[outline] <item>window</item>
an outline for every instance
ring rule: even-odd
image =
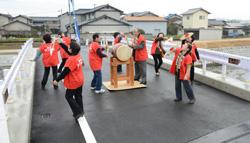
[[[186,19],[189,20],[190,18],[191,17],[187,16]]]
[[[86,15],[82,16],[81,17],[81,21],[85,21],[86,19]]]
[[[200,21],[201,20],[204,20],[205,18],[205,16],[199,16]]]

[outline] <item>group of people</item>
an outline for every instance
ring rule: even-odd
[[[181,46],[180,47],[175,49],[173,48],[170,49],[170,52],[173,52],[175,55],[171,66],[169,72],[175,75],[175,87],[176,97],[175,102],[181,102],[182,100],[182,86],[181,86],[183,83],[184,88],[189,99],[189,104],[194,104],[195,102],[195,98],[191,85],[193,85],[194,77],[194,64],[197,60],[201,60],[200,59],[196,44],[194,43],[195,39],[193,33],[186,33],[180,38],[181,42]],[[160,74],[159,70],[162,64],[162,59],[165,55],[166,51],[163,47],[164,35],[163,33],[159,33],[153,42],[151,49],[151,54],[153,57],[155,64],[155,72],[158,77]]]
[[[84,77],[82,68],[84,64],[80,52],[80,45],[74,40],[66,36],[62,33],[58,33],[57,38],[52,38],[50,34],[45,34],[43,37],[44,42],[42,43],[37,51],[36,60],[42,55],[42,59],[44,67],[44,73],[41,86],[44,91],[49,75],[51,68],[53,72],[53,85],[55,90],[58,89],[58,84],[62,79],[66,90],[65,97],[73,113],[73,116],[76,120],[84,115],[82,96],[82,88],[84,84]],[[197,46],[193,43],[195,39],[192,33],[187,33],[181,38],[182,42],[181,46],[175,49],[171,48],[171,52],[175,53],[174,59],[169,72],[175,75],[175,85],[176,97],[175,102],[180,102],[182,99],[181,84],[183,84],[191,105],[195,103],[195,97],[191,85],[193,83],[194,75],[194,64],[199,58],[199,54],[197,50]],[[93,77],[90,88],[97,94],[101,94],[106,91],[102,88],[102,67],[103,59],[108,57],[107,53],[104,52],[106,49],[100,45],[100,37],[98,33],[92,35],[92,41],[88,48],[88,58],[90,67],[93,72]],[[136,29],[131,33],[132,41],[130,45],[128,42],[128,46],[133,49],[133,55],[135,67],[135,75],[134,80],[138,81],[142,84],[147,85],[147,63],[148,55],[146,45],[146,38],[140,33],[138,29]],[[160,76],[160,69],[163,62],[162,58],[163,58],[166,52],[163,46],[164,38],[164,34],[159,32],[152,44],[151,51],[155,64],[155,72],[156,76]],[[114,35],[114,45],[121,44],[122,38],[126,38],[124,34],[117,32]],[[58,54],[59,50],[61,57],[61,63],[59,64],[59,59]],[[118,65],[118,72],[122,72],[122,67]],[[59,69],[56,68],[59,65]]]
[[[45,34],[43,37],[43,42],[40,46],[37,52],[36,58],[33,60],[37,60],[42,54],[42,59],[44,67],[44,73],[43,78],[41,84],[42,89],[45,90],[46,84],[48,80],[50,70],[52,67],[53,75],[53,83],[54,89],[58,89],[58,84],[62,79],[66,90],[65,97],[73,113],[73,116],[76,120],[84,115],[82,96],[82,89],[84,82],[84,77],[82,68],[83,64],[83,61],[80,54],[80,47],[78,43],[74,40],[72,40],[64,35],[63,33],[59,33],[56,38],[52,38],[50,34]],[[58,53],[60,50],[62,60],[58,70],[57,66],[59,63]]]

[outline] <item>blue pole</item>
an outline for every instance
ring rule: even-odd
[[[76,37],[77,42],[80,44],[80,33],[77,22],[75,11],[74,4],[74,0],[71,0],[72,10],[73,12],[74,26]]]

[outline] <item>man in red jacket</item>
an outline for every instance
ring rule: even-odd
[[[103,89],[101,89],[102,83],[102,73],[101,73],[103,57],[104,58],[108,56],[102,52],[105,50],[104,48],[100,46],[99,41],[99,33],[98,35],[97,33],[93,35],[93,42],[90,44],[89,49],[89,63],[91,68],[94,73],[94,75],[93,79],[91,83],[91,89],[96,91],[95,92],[95,93],[100,94],[104,93],[106,91]]]
[[[146,85],[147,83],[146,77],[147,63],[148,55],[146,45],[146,40],[142,34],[140,33],[138,29],[135,29],[134,32],[134,39],[135,39],[130,47],[132,47],[133,48],[135,53],[134,52],[135,68],[135,75],[134,79],[138,81],[140,81],[140,83]],[[141,82],[140,80],[141,77]]]
[[[57,78],[57,79],[53,81],[53,84],[57,86],[59,81],[63,80],[64,78],[64,85],[66,88],[66,93],[65,97],[73,113],[73,115],[76,120],[82,116],[84,115],[83,103],[82,98],[82,88],[84,84],[84,77],[82,69],[83,63],[83,61],[80,54],[79,55],[80,50],[80,46],[75,42],[71,42],[70,47],[70,48],[64,44],[60,42],[61,47],[70,55],[65,64],[65,67],[62,72]]]
[[[115,32],[113,36],[114,38],[114,46],[116,46],[116,45],[121,43],[122,37],[122,36],[119,32]],[[118,65],[117,68],[117,72],[121,73],[122,71],[122,65]]]
[[[190,71],[192,64],[192,59],[191,55],[192,45],[191,46],[187,40],[184,45],[180,48],[175,49],[175,55],[172,64],[170,68],[170,73],[174,74],[175,76],[175,83],[176,99],[173,101],[177,102],[181,102],[182,100],[182,88],[181,84],[183,84],[184,88],[189,99],[189,104],[194,104],[195,102],[195,97],[192,89],[189,82],[190,78]]]
[[[50,68],[52,68],[53,74],[53,79],[54,81],[57,77],[57,66],[59,62],[58,55],[58,51],[60,47],[57,42],[53,41],[52,43],[52,39],[50,34],[45,34],[43,37],[44,43],[41,44],[37,52],[36,58],[33,60],[37,60],[42,54],[42,59],[44,67],[44,73],[42,81],[42,89],[44,90],[49,76],[50,70]],[[54,85],[54,88],[56,89],[59,87]]]

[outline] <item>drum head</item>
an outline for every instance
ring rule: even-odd
[[[116,57],[121,61],[126,61],[130,59],[132,55],[132,49],[130,48],[126,45],[124,45],[120,46],[120,47],[116,49]]]

